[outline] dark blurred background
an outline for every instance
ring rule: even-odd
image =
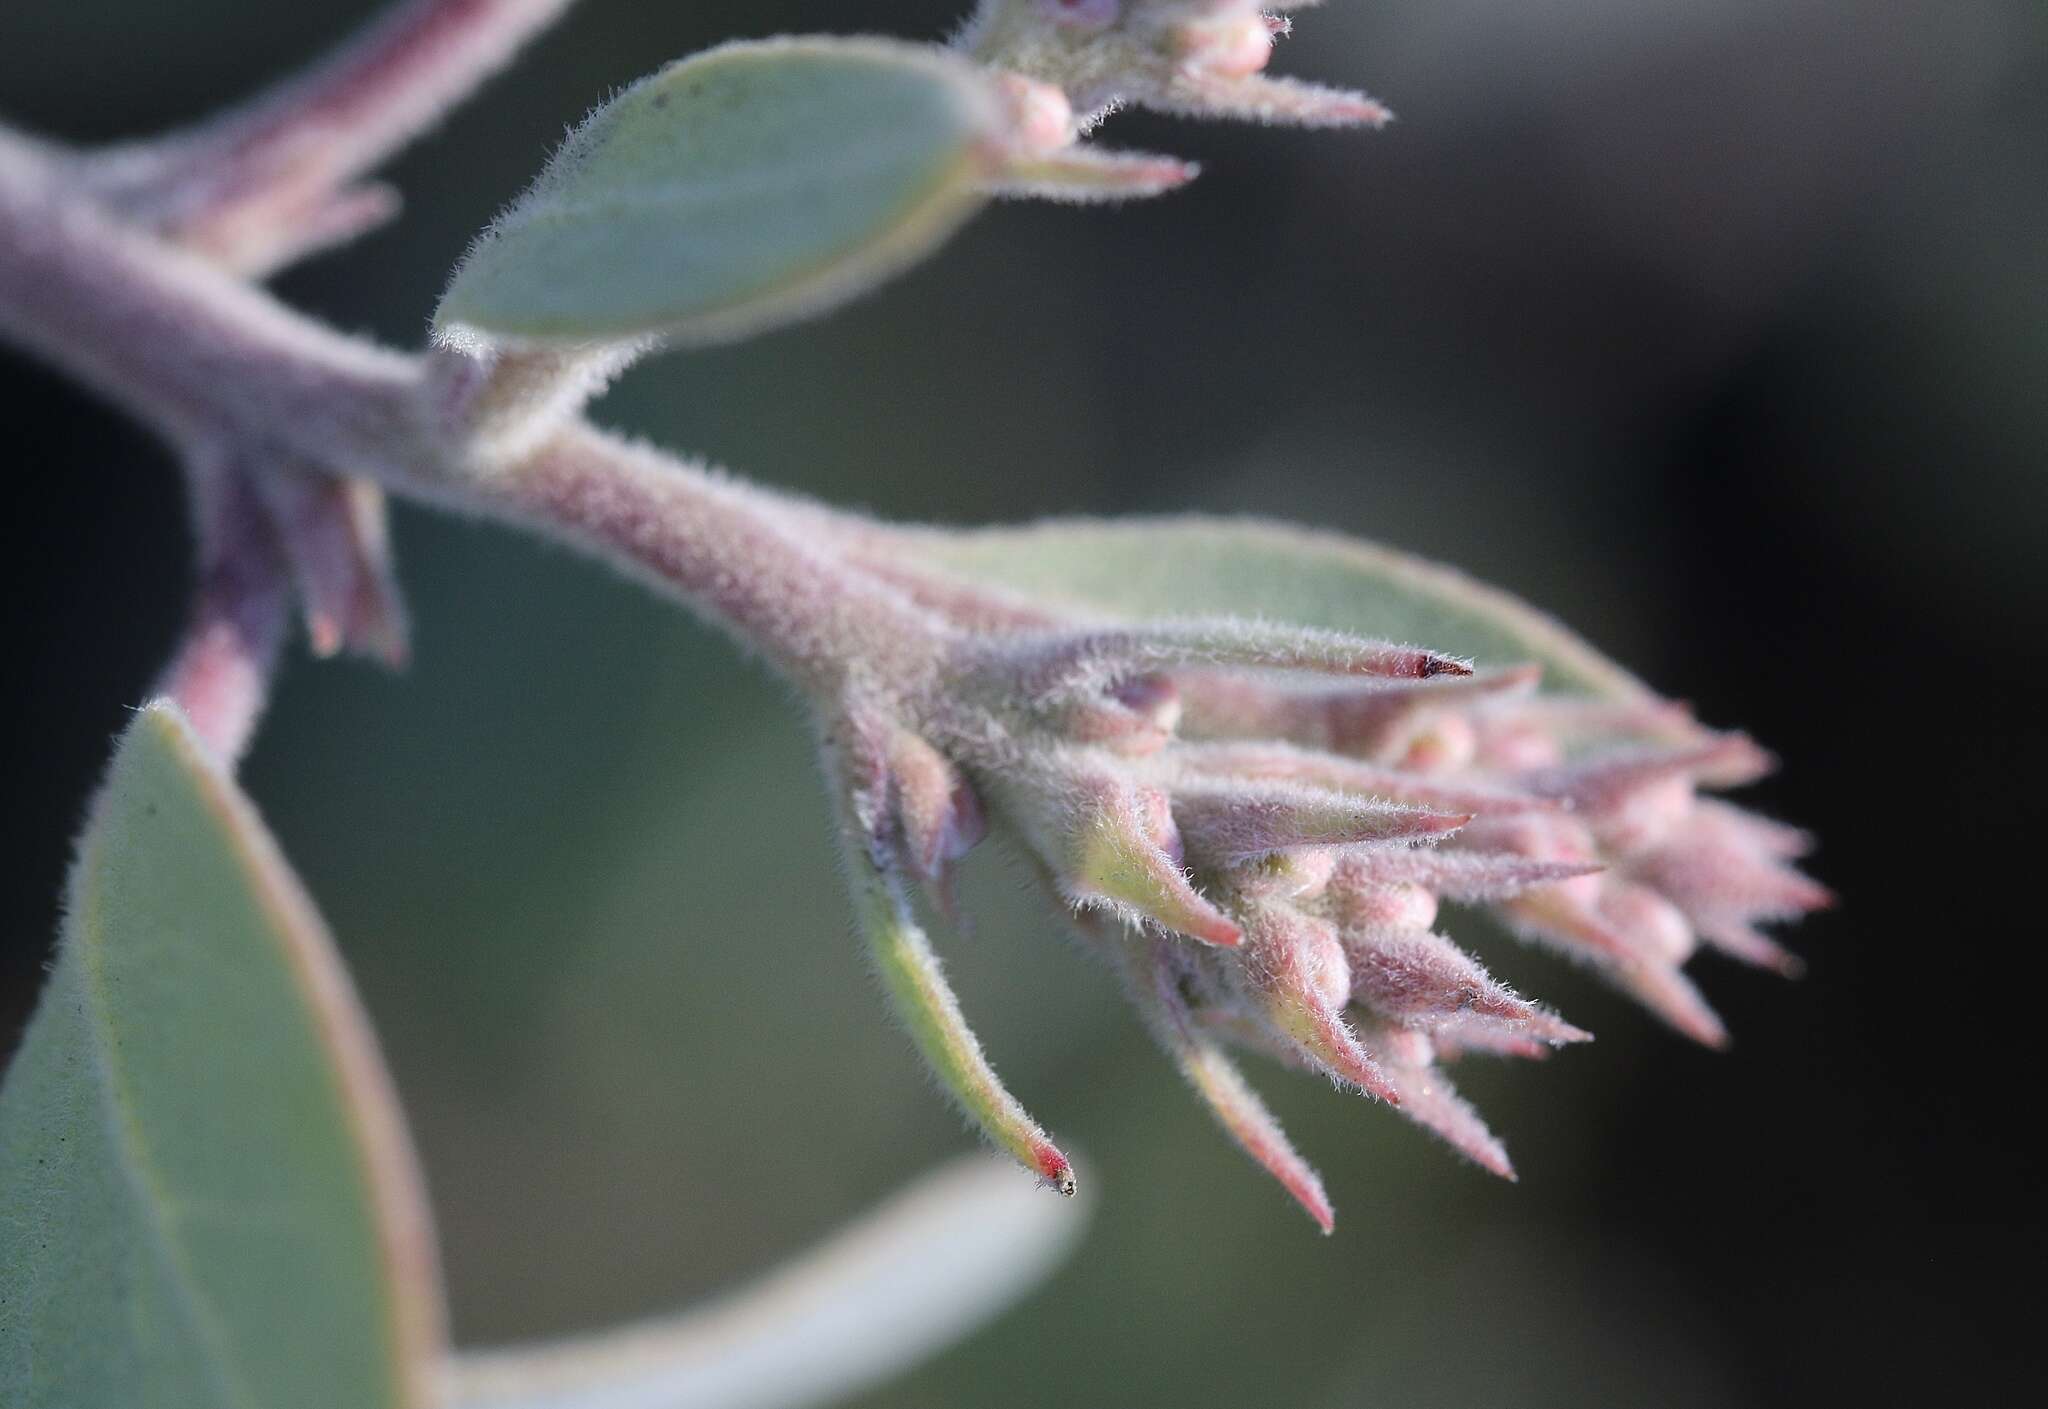
[[[1305,16],[1275,67],[1367,87],[1402,115],[1381,135],[1308,134],[1118,118],[1115,143],[1199,156],[1207,173],[1185,194],[1124,210],[1000,207],[910,277],[825,322],[636,369],[598,416],[777,483],[895,515],[969,523],[1060,513],[1200,509],[1297,517],[1448,559],[1553,609],[1712,722],[1748,727],[1787,761],[1752,800],[1823,835],[1816,869],[1846,903],[1795,932],[1812,973],[1794,986],[1705,960],[1696,966],[1738,1035],[1728,1055],[1695,1051],[1592,983],[1454,918],[1499,971],[1601,1036],[1541,1067],[1465,1067],[1459,1077],[1515,1151],[1523,1183],[1493,1183],[1387,1113],[1262,1066],[1254,1073],[1339,1202],[1329,1242],[1215,1133],[1117,998],[993,862],[970,866],[977,934],[947,945],[965,1001],[1012,1085],[1074,1147],[1099,1198],[1091,1239],[1049,1288],[991,1329],[860,1402],[875,1405],[1785,1405],[1956,1402],[2038,1373],[2040,794],[2048,778],[2048,12],[2035,0],[1344,0]],[[418,635],[409,673],[291,660],[246,779],[337,930],[396,1068],[435,1190],[459,1335],[474,1342],[598,1324],[715,1290],[812,1240],[967,1141],[887,1021],[851,939],[802,726],[778,687],[681,616],[560,552],[401,508],[396,533]],[[0,889],[0,1046],[33,1001],[74,826],[109,744],[174,639],[187,570],[179,494],[165,455],[122,419],[35,365],[0,355],[12,505],[0,518],[5,874]],[[409,198],[402,222],[282,280],[285,296],[346,326],[416,343],[451,260],[578,115],[612,86],[722,37],[808,28],[940,35],[965,0],[680,5],[593,0],[393,172]],[[0,113],[84,143],[190,119],[313,53],[372,8],[368,0],[15,0],[0,16]]]

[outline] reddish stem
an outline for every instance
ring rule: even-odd
[[[283,555],[249,479],[228,465],[199,465],[188,476],[198,551],[198,579],[191,618],[181,643],[154,691],[178,702],[197,733],[222,761],[231,766],[245,750],[265,703],[290,611],[289,577]]]

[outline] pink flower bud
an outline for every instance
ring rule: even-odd
[[[1435,1048],[1429,1037],[1423,1033],[1412,1029],[1387,1028],[1375,1036],[1374,1046],[1390,1065],[1420,1068],[1430,1065],[1436,1058]]]
[[[1434,718],[1411,737],[1401,760],[1401,767],[1425,773],[1450,772],[1468,767],[1475,759],[1478,751],[1478,734],[1470,721],[1457,714],[1445,714]]]
[[[1075,116],[1065,93],[1056,86],[1017,74],[1005,73],[997,78],[997,89],[1008,110],[1010,139],[1014,151],[1022,154],[1037,155],[1057,150],[1072,143],[1076,135]]]
[[[1252,12],[1186,23],[1174,34],[1180,56],[1188,69],[1224,78],[1242,78],[1263,70],[1270,59],[1275,33],[1266,16]]]
[[[1481,729],[1475,752],[1476,760],[1483,767],[1502,772],[1517,772],[1557,766],[1563,759],[1563,751],[1555,736],[1537,723],[1509,719]]]
[[[1405,883],[1350,886],[1341,889],[1333,902],[1343,924],[1360,928],[1399,931],[1427,931],[1436,921],[1438,914],[1438,897],[1420,885]]]
[[[906,730],[895,730],[888,743],[886,760],[904,843],[916,873],[927,882],[940,882],[950,864],[966,855],[986,834],[987,826],[977,795],[958,769],[928,742]]]
[[[1609,884],[1599,906],[1601,917],[1624,934],[1638,950],[1675,966],[1689,958],[1696,946],[1692,930],[1676,907],[1653,891],[1635,885]]]

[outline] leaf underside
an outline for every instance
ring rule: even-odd
[[[208,758],[172,705],[144,708],[122,740],[75,863],[56,967],[0,1094],[0,1403],[16,1409],[98,1406],[407,1409],[431,1402],[432,1367],[442,1353],[438,1290],[424,1203],[383,1070],[328,937],[248,804]]]

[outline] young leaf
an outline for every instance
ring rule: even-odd
[[[174,705],[145,707],[122,740],[74,866],[57,965],[0,1095],[0,1402],[14,1409],[133,1405],[164,1409],[300,1405],[401,1409],[432,1403],[443,1332],[426,1206],[391,1091],[365,1022],[324,929],[247,801],[210,761]]]
[[[737,338],[824,311],[857,295],[928,252],[985,199],[985,186],[1004,165],[1003,113],[985,77],[970,63],[940,49],[882,40],[805,37],[731,43],[675,64],[630,87],[594,113],[563,145],[528,192],[487,230],[465,257],[436,315],[439,336],[456,345],[492,342],[718,341]]]
[[[1187,516],[1146,520],[1066,520],[1024,527],[961,532],[913,531],[892,534],[888,551],[977,583],[1088,611],[1132,618],[1242,616],[1420,645],[1473,658],[1483,667],[1534,662],[1544,666],[1544,688],[1628,699],[1647,698],[1645,687],[1555,620],[1514,597],[1448,568],[1377,545],[1271,522]]]

